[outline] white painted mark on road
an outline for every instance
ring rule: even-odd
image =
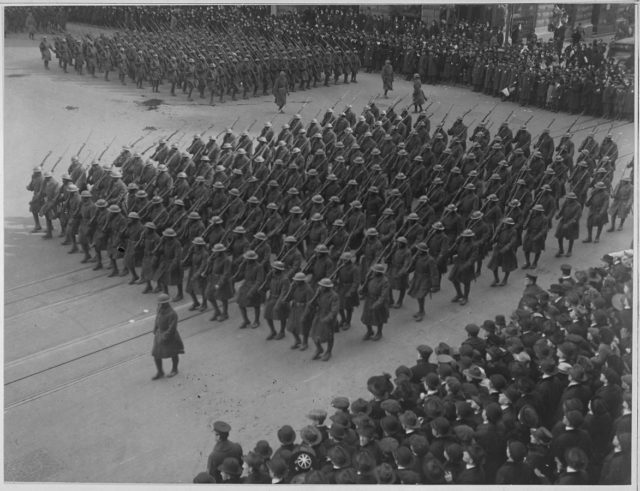
[[[325,372],[321,372],[303,381],[303,383],[306,383],[323,375],[324,373]]]

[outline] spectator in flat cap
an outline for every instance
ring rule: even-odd
[[[486,348],[486,344],[484,340],[478,336],[480,329],[476,324],[467,324],[465,327],[465,331],[467,332],[468,336],[462,344],[469,344],[472,348],[480,353],[482,357],[484,357]]]
[[[434,350],[430,346],[422,344],[417,347],[420,358],[416,361],[416,365],[411,367],[412,377],[412,383],[420,383],[421,379],[428,373],[437,371],[437,365],[430,362],[430,358]]]
[[[632,440],[632,435],[628,432],[623,432],[613,436],[613,449],[607,456],[604,461],[602,466],[598,483],[602,485],[627,485],[631,483],[632,448],[631,444]]]
[[[222,482],[222,475],[220,472],[220,467],[228,457],[234,459],[242,470],[242,458],[243,454],[242,447],[237,443],[228,440],[231,429],[230,425],[222,421],[216,421],[213,426],[216,443],[208,459],[207,468],[208,472],[215,478],[216,482]],[[232,463],[227,462],[227,470],[231,469]]]
[[[554,484],[559,485],[585,485],[589,484],[589,479],[586,470],[589,460],[586,452],[581,447],[570,447],[565,452],[559,464],[561,472]]]
[[[506,450],[507,461],[497,471],[495,479],[495,484],[511,484],[526,485],[533,484],[537,482],[532,470],[524,461],[527,454],[527,448],[522,442],[515,440],[508,443]]]
[[[291,452],[294,450],[295,446],[296,433],[290,425],[284,425],[278,430],[277,435],[279,441],[281,445],[273,454],[272,459],[281,458],[283,452]]]
[[[465,468],[459,475],[455,484],[485,484],[486,480],[483,468],[484,458],[484,450],[478,445],[474,445],[464,448],[463,455],[463,460],[465,463]]]

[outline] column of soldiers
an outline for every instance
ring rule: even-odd
[[[110,276],[130,276],[130,284],[144,284],[144,293],[165,291],[176,286],[175,302],[184,299],[183,284],[192,300],[191,310],[213,310],[212,322],[227,320],[229,301],[236,296],[242,319],[240,327],[258,328],[263,313],[270,330],[269,339],[283,339],[286,329],[293,334],[293,349],[307,350],[310,338],[316,345],[315,359],[331,357],[334,333],[351,327],[353,310],[362,303],[361,321],[366,326],[365,340],[380,340],[391,310],[402,306],[406,293],[417,301],[416,322],[425,319],[425,298],[440,290],[444,274],[456,289],[452,302],[467,304],[472,283],[480,276],[485,258],[494,278],[491,287],[505,286],[523,248],[523,269],[536,268],[556,219],[557,256],[570,256],[579,237],[581,214],[587,214],[588,237],[582,242],[597,242],[606,223],[620,230],[633,204],[632,178],[624,177],[613,187],[612,179],[620,155],[610,134],[598,144],[592,132],[576,150],[571,133],[554,142],[547,128],[534,140],[524,124],[514,133],[505,120],[493,137],[484,121],[470,131],[460,116],[445,130],[446,115],[434,128],[425,111],[413,118],[405,108],[397,114],[394,103],[385,113],[371,101],[358,117],[349,105],[339,114],[330,109],[305,125],[298,114],[278,131],[267,122],[256,138],[227,129],[220,139],[196,134],[186,149],[163,139],[141,152],[126,146],[110,165],[94,161],[87,168],[75,157],[60,182],[50,173],[36,167],[28,189],[34,192],[31,206],[36,232],[41,230],[40,217],[46,217],[45,238],[52,238],[54,219],[60,219],[62,243],[71,246],[69,253],[83,252],[82,263],[94,262],[94,269],[111,268]]]
[[[484,93],[553,111],[578,112],[603,118],[632,120],[634,95],[632,69],[607,56],[605,43],[574,43],[564,48],[552,40],[505,45],[503,38],[480,23],[461,22],[452,26],[413,26],[405,31],[402,22],[390,25],[383,31],[377,31],[366,22],[366,16],[353,16],[345,23],[319,22],[317,16],[295,14],[268,16],[258,14],[259,7],[192,7],[175,10],[164,7],[137,7],[126,15],[111,6],[101,13],[113,24],[125,26],[125,30],[112,36],[74,38],[71,34],[56,39],[55,49],[62,68],[86,64],[89,73],[104,72],[107,80],[110,71],[118,71],[121,83],[129,79],[141,87],[145,80],[156,90],[166,80],[173,95],[176,85],[191,97],[194,87],[203,99],[208,93],[211,104],[214,97],[264,95],[270,92],[277,75],[284,70],[292,90],[309,88],[311,84],[354,81],[361,64],[367,72],[382,70],[387,58],[395,70],[409,80],[416,72],[424,83],[462,85]],[[168,38],[164,33],[168,28],[173,33]]]
[[[194,89],[201,99],[207,96],[211,105],[217,97],[219,102],[224,102],[226,96],[236,101],[238,96],[245,98],[270,94],[278,75],[283,71],[287,78],[289,91],[307,90],[320,84],[357,82],[357,74],[360,68],[360,59],[357,53],[338,41],[335,46],[311,39],[289,37],[284,41],[271,40],[259,33],[250,37],[233,37],[228,34],[234,29],[232,24],[215,32],[192,31],[188,30],[177,31],[168,37],[158,30],[151,32],[126,31],[109,36],[104,35],[76,37],[68,33],[64,36],[55,36],[53,46],[43,39],[40,48],[43,59],[52,49],[60,66],[66,73],[69,66],[74,67],[77,73],[83,74],[83,68],[94,77],[104,72],[104,79],[108,81],[110,72],[116,72],[121,83],[134,82],[139,89],[149,82],[154,92],[159,92],[159,86],[166,82],[171,95],[176,95],[176,88],[192,98]]]

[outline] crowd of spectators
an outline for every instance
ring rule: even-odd
[[[289,11],[277,16],[269,16],[269,6],[184,6],[180,7],[118,6],[67,7],[67,14],[71,20],[99,25],[160,31],[167,29],[194,29],[205,26],[215,32],[241,32],[263,45],[272,42],[273,55],[277,56],[284,47],[327,46],[353,50],[359,55],[363,68],[368,72],[380,71],[386,59],[390,59],[394,72],[410,80],[416,72],[424,83],[431,85],[444,84],[464,87],[493,96],[518,102],[522,105],[610,119],[633,119],[634,96],[633,75],[629,67],[609,56],[606,45],[602,40],[584,41],[581,35],[572,36],[572,42],[564,43],[563,36],[543,41],[530,34],[523,38],[520,29],[510,32],[511,43],[507,43],[503,29],[479,22],[435,20],[428,25],[420,20],[397,16],[380,16],[363,13],[352,7],[319,7],[298,11]]]
[[[231,426],[219,420],[214,426],[217,443],[207,462],[207,471],[197,475],[193,482],[348,484],[599,484],[604,485],[629,484],[631,475],[632,387],[632,251],[624,251],[603,256],[603,265],[572,273],[570,265],[562,265],[562,276],[546,290],[537,285],[535,276],[528,275],[528,282],[516,310],[507,320],[504,315],[465,326],[466,338],[457,348],[440,342],[437,346],[418,345],[418,362],[397,367],[394,378],[388,374],[373,376],[366,382],[371,399],[336,397],[331,401],[331,416],[323,409],[314,409],[307,415],[312,423],[296,432],[287,424],[277,431],[276,451],[267,440],[259,440],[253,450],[245,453],[239,444],[229,441]]]

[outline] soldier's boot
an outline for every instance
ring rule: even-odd
[[[312,360],[316,360],[320,359],[321,356],[324,351],[320,343],[318,342],[314,342],[314,343],[316,346],[316,351],[313,357],[312,356]]]
[[[124,266],[123,270],[120,272],[120,276],[123,277],[127,276],[129,274],[129,270],[128,267]]]
[[[232,91],[232,101],[237,101],[236,95],[237,91],[235,88]]]
[[[572,253],[573,245],[574,245],[574,241],[573,239],[569,239],[568,242],[568,247],[565,257],[571,257]]]
[[[372,338],[374,334],[372,329],[371,325],[366,325],[367,332],[365,334],[362,339],[364,341],[368,340]]]
[[[280,321],[280,329],[275,338],[277,340],[283,339],[285,337],[286,319]]]
[[[39,218],[37,212],[32,212],[32,214],[34,221],[34,229],[31,230],[31,233],[36,233],[41,231],[42,229]]]
[[[556,258],[560,257],[564,255],[564,249],[563,240],[562,238],[558,238],[557,241],[558,241],[559,249],[555,256]]]
[[[163,291],[163,289],[161,283],[160,284],[159,280],[156,286],[152,291],[152,293],[159,293]],[[151,285],[151,284],[150,280],[148,284]]]
[[[66,224],[62,224],[62,221],[61,224],[61,231],[58,237],[66,237]],[[70,242],[67,242],[66,238],[62,245],[69,245]]]
[[[199,309],[200,312],[205,312],[207,309],[208,305],[206,297],[203,294],[203,296],[200,308]]]
[[[525,253],[525,263],[522,267],[522,269],[527,269],[531,268],[530,259],[530,253],[526,252],[528,253]]]
[[[172,368],[171,372],[167,375],[168,379],[178,374],[179,355],[175,355],[171,358],[172,360]]]
[[[588,230],[588,237],[584,240],[581,242],[586,243],[591,243],[592,241],[592,235],[593,227],[589,227]]]
[[[494,278],[494,281],[489,285],[492,287],[494,287],[499,286],[500,282],[499,276],[498,274],[498,270],[497,268],[492,270]]]
[[[109,76],[108,78],[109,72],[107,71],[105,71],[105,78],[104,76],[105,81],[109,81]]]
[[[156,380],[164,377],[164,374],[162,364],[162,359],[160,358],[154,357],[154,361],[156,366],[157,372],[152,378],[152,380]]]
[[[373,341],[377,341],[381,339],[382,337],[382,333],[383,325],[381,324],[377,326],[376,325],[377,329],[375,335],[371,338]]]
[[[598,243],[603,229],[604,225],[599,225],[596,230],[596,236],[594,240],[594,243]]]
[[[470,290],[470,281],[463,283],[463,296],[461,300],[459,302],[460,305],[464,305],[468,302],[468,298]]]
[[[214,321],[218,320],[221,315],[221,313],[216,300],[212,298],[211,303],[213,310],[213,314],[211,318],[208,320],[213,321]]]
[[[538,252],[534,254],[534,260],[531,266],[531,269],[536,269],[537,267],[538,261],[540,257],[541,253],[542,252]]]
[[[188,92],[188,98],[186,98],[190,101],[194,100],[192,98],[192,96],[193,88],[191,87]]]
[[[91,257],[88,244],[81,244],[82,252],[83,250],[84,255],[83,259],[80,261],[83,265],[91,261]]]
[[[615,229],[615,221],[617,217],[616,213],[611,216],[611,225],[607,230],[607,232],[613,232]],[[36,215],[34,213],[34,219]],[[623,221],[622,219],[621,221]]]
[[[329,86],[329,76],[325,76],[324,85],[325,86]]]
[[[245,307],[239,307],[242,317],[242,322],[240,326],[239,325],[239,329],[243,329],[249,326],[250,322],[247,315],[247,311]]]
[[[214,104],[215,106],[214,101],[214,94],[215,93],[211,92],[209,100],[209,105],[213,106]]]
[[[131,280],[127,283],[130,285],[136,284],[139,283],[140,278],[135,269],[134,267],[131,272],[132,274]]]
[[[418,312],[414,315],[414,319],[418,322],[422,321],[424,317],[425,313],[424,307],[425,301],[425,299],[426,298],[422,297],[417,299],[418,307]]]
[[[343,80],[345,84],[346,84],[350,83],[348,77],[348,76],[345,72],[344,76],[344,80]]]
[[[294,344],[289,348],[294,349],[298,349],[301,343],[301,341],[299,336],[297,333],[293,332],[292,334],[294,338]]]
[[[178,291],[176,296],[172,298],[172,302],[178,302],[184,299],[183,291],[183,287],[181,283],[180,282],[177,286]]]
[[[499,286],[506,286],[508,278],[510,274],[510,272],[505,272],[504,275],[503,279]]]
[[[251,326],[252,329],[255,329],[259,327],[260,323],[260,306],[256,306],[258,307],[254,307],[254,322]]]
[[[75,237],[76,236],[72,237],[72,247],[68,253],[68,254],[72,254],[78,252],[80,252],[79,251]]]
[[[483,262],[482,259],[481,259],[476,262],[476,264],[475,277],[479,277],[481,275]],[[438,287],[439,289],[439,284]]]
[[[351,325],[351,321],[353,312],[353,308],[349,308],[344,309],[346,310],[346,314],[345,323],[342,327],[342,329],[346,331],[346,330],[350,329]]]
[[[220,316],[218,317],[218,321],[223,321],[228,319],[228,300],[223,300],[221,301],[222,305],[222,312]]]
[[[304,351],[308,349],[308,341],[309,333],[307,332],[303,332],[302,343],[300,347],[300,351]]]
[[[46,221],[46,232],[44,236],[43,235],[43,239],[52,239],[53,237],[52,233],[53,231],[53,226],[51,220],[47,218]]]
[[[267,319],[267,323],[270,330],[270,333],[266,339],[267,341],[271,340],[275,338],[277,334],[275,328],[274,323],[272,319]]]
[[[192,304],[189,308],[188,310],[190,311],[194,311],[198,309],[200,306],[200,304],[197,298],[194,293],[190,293],[190,295],[192,299]]]
[[[331,336],[328,341],[327,344],[327,348],[325,353],[322,357],[321,360],[326,362],[327,361],[331,358],[333,346],[334,344],[334,338],[335,337]]]
[[[116,260],[112,258],[111,261],[112,272],[107,276],[109,277],[114,277],[119,275],[119,272]]]
[[[399,295],[397,303],[395,304],[395,308],[399,308],[402,307],[404,298],[405,297],[406,289],[403,288],[399,290]]]
[[[173,97],[174,96],[176,95],[175,92],[176,83],[174,81],[171,85],[170,93]]]
[[[625,218],[621,218],[619,226],[617,230],[620,231],[624,230],[623,229],[623,225],[626,218],[625,216]]]

